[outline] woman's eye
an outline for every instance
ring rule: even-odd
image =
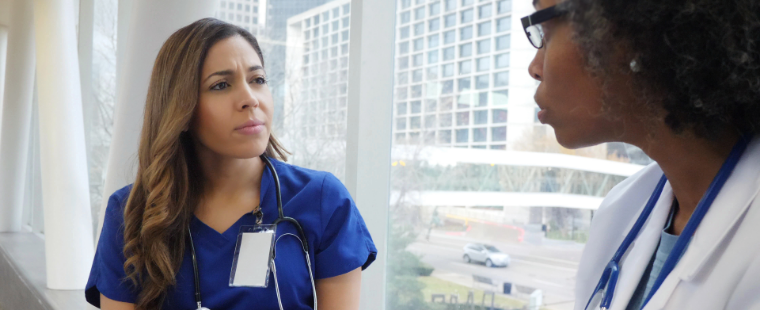
[[[254,79],[253,82],[257,84],[262,85],[267,83],[267,80],[265,78],[261,77],[258,77]]]
[[[230,85],[226,82],[221,82],[216,84],[211,87],[211,90],[222,90],[228,87]]]

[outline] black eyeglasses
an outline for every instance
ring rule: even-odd
[[[532,45],[538,49],[543,47],[544,39],[544,33],[541,24],[554,18],[558,17],[567,13],[566,2],[561,3],[538,11],[528,16],[521,18],[522,25],[527,36]]]

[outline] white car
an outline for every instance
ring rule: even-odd
[[[488,268],[496,266],[507,267],[510,263],[510,258],[508,254],[502,252],[493,246],[484,244],[474,243],[465,245],[463,259],[466,263],[477,262],[484,263]]]

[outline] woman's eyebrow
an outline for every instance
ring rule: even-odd
[[[214,76],[227,76],[232,75],[234,71],[232,70],[225,70],[221,71],[215,72],[211,74],[206,78],[205,78],[203,82],[207,81],[209,79]],[[263,70],[263,67],[260,65],[256,65],[249,67],[248,72],[252,72],[258,70]]]

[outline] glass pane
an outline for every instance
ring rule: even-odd
[[[387,276],[387,310],[423,310],[470,309],[467,299],[471,292],[478,310],[485,292],[493,292],[495,309],[529,309],[531,293],[542,298],[541,310],[566,310],[573,306],[576,268],[587,236],[594,202],[577,209],[568,202],[575,196],[590,202],[600,199],[625,176],[597,173],[586,167],[556,167],[564,156],[584,156],[606,165],[608,158],[643,165],[628,146],[611,144],[579,150],[565,150],[557,143],[552,129],[537,122],[534,98],[535,86],[525,69],[533,59],[535,50],[520,54],[510,53],[513,17],[534,13],[531,5],[513,5],[511,0],[433,0],[407,5],[399,4],[396,29],[399,29],[395,87],[392,162],[404,161],[405,165],[391,166]],[[539,162],[529,166],[510,164],[511,155],[531,155],[526,152],[558,153],[555,161]],[[425,23],[419,34],[412,26],[410,38],[403,37],[402,29],[411,25],[403,15],[413,14],[422,7],[427,17],[413,23]],[[491,260],[492,264],[506,267],[487,268],[486,258],[475,257],[474,251],[509,255],[510,262]],[[531,82],[510,94],[510,73],[513,78]],[[424,38],[425,43],[417,49],[414,39]],[[562,197],[559,203],[546,203],[554,197]],[[403,118],[405,129],[396,129]],[[430,27],[440,18],[442,25]],[[495,162],[480,162],[481,157]],[[409,49],[412,56],[400,52]]]

